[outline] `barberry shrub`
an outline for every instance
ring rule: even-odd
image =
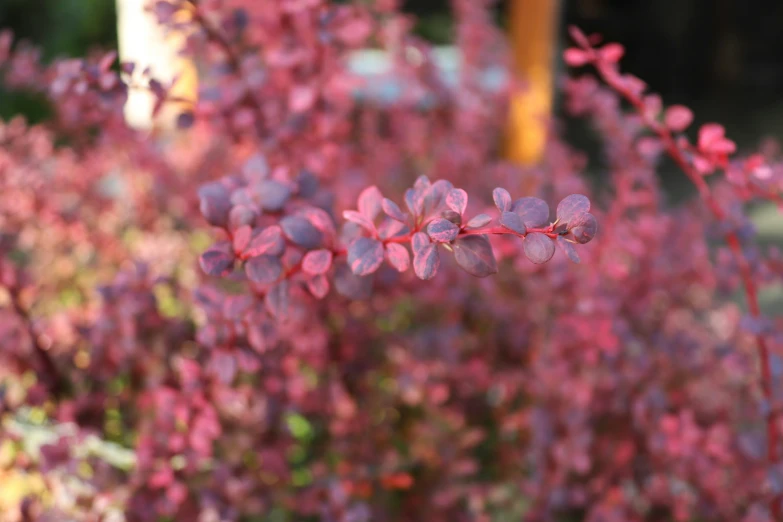
[[[0,68],[5,86],[46,98],[53,117],[39,126],[15,118],[0,125],[0,334],[1,476],[14,485],[27,476],[39,485],[0,498],[10,520],[343,521],[769,521],[779,519],[783,477],[780,441],[781,320],[763,314],[760,296],[781,282],[783,256],[756,246],[744,208],[754,200],[781,202],[783,165],[774,146],[741,158],[719,124],[703,125],[690,142],[691,111],[647,93],[643,81],[620,72],[621,47],[575,31],[564,61],[573,67],[592,66],[598,75],[563,80],[566,110],[589,121],[601,139],[610,183],[592,190],[586,157],[553,135],[541,165],[528,169],[504,163],[497,152],[512,83],[503,39],[491,22],[488,0],[452,0],[462,67],[453,85],[437,73],[431,49],[409,33],[411,22],[392,0],[351,4],[313,0],[192,2],[171,0],[152,5],[161,22],[190,35],[184,52],[198,58],[203,78],[197,107],[177,120],[181,129],[163,137],[127,128],[121,110],[129,89],[149,88],[157,98],[156,111],[173,101],[165,84],[132,85],[113,54],[42,64],[33,48],[0,36]],[[662,196],[656,169],[667,156],[696,187],[700,199],[673,208]],[[393,59],[388,76],[369,81],[352,73],[347,57],[357,48],[384,47]]]

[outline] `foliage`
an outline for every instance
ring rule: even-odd
[[[456,40],[464,59],[458,84],[452,89],[437,75],[428,46],[408,33],[411,23],[390,0],[355,4],[294,0],[261,4],[233,0],[186,3],[190,20],[174,19],[174,0],[154,6],[162,22],[190,30],[187,52],[203,59],[204,84],[195,112],[178,120],[182,128],[168,139],[125,127],[121,109],[129,88],[110,54],[43,65],[31,48],[0,37],[0,64],[6,86],[48,96],[55,114],[43,125],[29,125],[18,118],[0,125],[0,326],[3,411],[17,429],[2,431],[2,466],[43,476],[49,493],[29,496],[14,509],[21,520],[287,520],[563,520],[612,521],[715,520],[761,522],[776,519],[783,474],[779,460],[780,320],[762,315],[757,295],[783,275],[782,255],[754,247],[743,204],[759,198],[779,202],[783,170],[773,148],[741,159],[719,125],[704,125],[693,145],[684,134],[693,116],[684,106],[667,108],[637,79],[618,72],[622,48],[573,31],[577,46],[564,54],[570,66],[594,65],[599,74],[564,81],[568,111],[591,121],[602,139],[613,183],[595,192],[585,181],[586,158],[553,135],[543,165],[526,170],[503,162],[496,153],[511,83],[488,91],[478,72],[508,65],[503,39],[491,22],[487,1],[453,0]],[[394,56],[394,75],[405,82],[370,105],[356,102],[363,82],[346,68],[347,53],[367,45],[382,46]],[[703,200],[672,209],[662,199],[655,171],[665,153],[694,181]],[[44,424],[49,434],[31,455],[24,438]],[[152,83],[159,109],[169,101],[166,86]],[[747,316],[730,298],[740,288],[747,295]]]

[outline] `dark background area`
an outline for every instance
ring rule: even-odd
[[[751,147],[757,144],[759,137],[769,135],[783,137],[783,52],[783,0],[561,0],[561,27],[575,23],[588,32],[599,32],[609,40],[622,42],[628,50],[623,67],[647,81],[653,91],[661,93],[667,103],[684,103],[693,107],[700,119],[721,121],[741,146]],[[112,47],[116,45],[115,0],[0,0],[0,27],[11,27],[17,35],[40,46],[46,58],[84,55],[92,46]],[[452,31],[448,0],[406,0],[405,9],[419,17],[417,32],[437,44],[449,43]],[[38,100],[0,91],[0,118],[22,112],[35,121],[46,115]],[[497,22],[504,24],[509,0],[497,4]]]

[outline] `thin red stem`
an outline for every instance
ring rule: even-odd
[[[718,221],[726,221],[727,214],[714,197],[705,179],[690,162],[682,149],[677,144],[669,128],[649,116],[642,99],[618,81],[619,77],[614,71],[614,66],[601,61],[600,55],[590,46],[582,48],[589,52],[593,64],[605,83],[629,102],[640,115],[648,128],[652,130],[663,143],[665,151],[694,184],[709,210]],[[767,442],[767,456],[770,464],[776,464],[780,457],[778,449],[779,444],[776,423],[777,415],[773,402],[772,375],[769,349],[765,337],[758,333],[755,337],[760,362],[761,384],[762,392],[771,409],[766,420]],[[761,314],[758,297],[758,289],[753,277],[752,268],[742,249],[741,241],[736,231],[730,230],[725,235],[726,243],[737,260],[750,314],[757,319]],[[783,520],[783,514],[779,499],[775,499],[770,507],[775,520]]]

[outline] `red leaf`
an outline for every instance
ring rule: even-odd
[[[673,105],[666,110],[664,120],[667,127],[674,132],[682,132],[693,122],[693,114],[690,109],[682,105]]]
[[[407,249],[403,245],[396,243],[390,243],[386,245],[386,258],[391,265],[399,272],[404,272],[408,270],[410,266],[410,255]]]
[[[372,222],[380,212],[383,199],[384,199],[379,189],[375,186],[370,186],[362,191],[358,198],[358,209],[360,213]]]
[[[233,236],[233,249],[237,254],[241,254],[247,247],[251,238],[252,230],[250,226],[244,225],[235,230]]]
[[[275,224],[266,228],[261,231],[251,239],[247,247],[243,253],[245,257],[252,257],[266,254],[271,255],[278,256],[282,254],[285,248],[285,244],[280,227]]]
[[[612,63],[616,63],[620,61],[623,56],[625,51],[623,45],[616,43],[608,43],[602,47],[599,51],[601,58],[607,62]]]
[[[329,281],[326,276],[322,275],[317,275],[307,280],[306,284],[308,289],[312,295],[318,299],[322,299],[328,294],[330,287]]]
[[[352,210],[347,210],[342,213],[344,218],[349,221],[357,224],[368,231],[374,233],[375,231],[375,227],[374,223],[363,214],[359,212]]]
[[[462,189],[454,188],[446,195],[446,203],[449,208],[460,215],[463,215],[467,207],[468,197],[467,193]]]
[[[318,275],[326,273],[331,266],[333,255],[331,251],[323,249],[310,251],[304,256],[302,262],[302,268],[304,272],[313,275]]]
[[[572,67],[580,67],[585,65],[590,62],[590,55],[585,51],[581,49],[575,48],[570,48],[565,50],[563,54],[563,58],[566,64]]]
[[[389,198],[384,198],[381,204],[383,210],[386,215],[395,220],[404,223],[406,220],[406,218],[399,206],[394,202],[388,199]]]

